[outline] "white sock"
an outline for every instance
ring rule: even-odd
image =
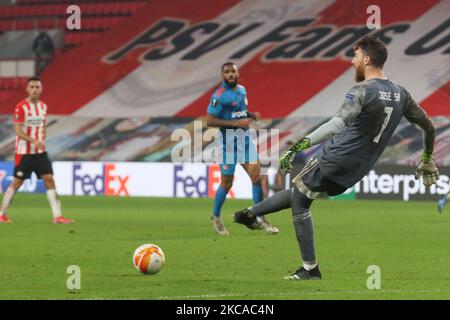
[[[57,218],[61,216],[61,204],[58,196],[55,189],[49,189],[51,190],[47,190],[47,196],[52,212],[54,218]]]
[[[303,263],[303,267],[308,271],[309,271],[313,269],[318,265],[316,261],[304,261]]]
[[[15,195],[16,191],[12,186],[9,186],[3,196],[3,198],[0,210],[0,215],[4,215],[5,214],[13,199]]]
[[[256,218],[257,222],[262,223],[267,223],[267,222],[264,215],[260,216],[256,216]]]

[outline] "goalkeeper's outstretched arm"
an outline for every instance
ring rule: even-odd
[[[416,179],[422,177],[425,186],[430,186],[439,180],[439,172],[432,159],[434,147],[435,135],[435,129],[430,119],[426,113],[411,97],[407,92],[408,100],[408,106],[405,115],[408,121],[418,125],[423,131],[423,150],[421,159],[416,174]]]
[[[293,151],[298,152],[325,141],[337,134],[344,128],[352,123],[356,117],[362,110],[362,102],[365,96],[365,89],[360,87],[354,86],[347,94],[345,100],[333,118],[323,124],[315,130],[292,146]]]
[[[340,109],[338,111],[335,116],[308,135],[297,142],[281,155],[280,160],[280,168],[283,172],[287,172],[291,170],[293,161],[296,153],[300,152],[314,145],[322,143],[340,132],[345,127],[350,125],[361,111],[362,109],[362,101],[364,101],[365,93],[365,89],[361,87],[355,86],[347,93],[346,98]]]
[[[423,157],[431,159],[433,154],[435,137],[435,130],[433,125],[430,119],[426,113],[408,94],[409,102],[408,107],[405,114],[405,118],[410,122],[419,126],[423,131]]]
[[[310,145],[311,146],[321,143],[329,139],[340,132],[346,125],[343,119],[339,116],[335,116],[325,123],[304,138],[309,139]]]
[[[280,168],[284,173],[289,172],[292,168],[292,163],[297,153],[307,149],[312,146],[320,143],[329,139],[334,135],[338,133],[345,127],[345,123],[343,119],[339,116],[335,116],[324,124],[305,137],[299,140],[286,151],[283,154],[280,158]]]
[[[350,125],[361,111],[363,102],[365,97],[365,88],[360,86],[355,86],[347,93],[346,98],[333,118],[319,127],[300,141],[305,140],[309,141],[308,147],[324,142],[340,132],[344,128]]]

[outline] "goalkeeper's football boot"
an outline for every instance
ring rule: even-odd
[[[445,207],[448,201],[447,195],[441,195],[438,201],[438,209],[439,213],[441,213]]]
[[[65,218],[63,216],[59,216],[59,217],[53,219],[53,224],[71,224],[75,222],[75,221],[71,219]]]
[[[261,229],[265,230],[267,234],[277,234],[279,233],[279,229],[270,224],[265,218],[264,216],[256,217],[258,218],[256,219],[260,221],[260,224],[259,229]]]
[[[6,214],[2,214],[4,215],[0,215],[0,224],[11,224],[12,222]]]
[[[230,234],[224,225],[220,217],[216,217],[212,216],[211,218],[213,226],[216,232],[220,235],[226,236]]]
[[[288,276],[285,276],[284,279],[291,280],[318,280],[322,279],[321,273],[319,269],[319,268],[318,264],[316,267],[308,271],[303,266],[298,269],[297,271],[292,274]]]
[[[249,229],[252,230],[256,230],[261,228],[261,226],[262,222],[258,221],[257,217],[247,208],[246,209],[239,211],[234,214],[234,222],[237,223],[244,225]]]

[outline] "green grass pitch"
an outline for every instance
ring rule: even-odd
[[[322,281],[289,281],[282,278],[296,269],[301,264],[289,210],[270,215],[268,219],[282,230],[280,234],[271,237],[262,231],[250,231],[232,222],[232,213],[250,204],[250,201],[228,200],[223,209],[224,222],[232,234],[228,237],[219,237],[214,233],[209,219],[212,203],[211,199],[169,199],[82,197],[62,197],[64,215],[78,220],[75,225],[53,225],[45,196],[19,194],[8,215],[15,222],[11,225],[0,225],[0,299],[279,299],[450,299],[450,211],[438,215],[435,202],[357,201],[319,199],[312,205],[316,236],[316,248],[323,277]],[[145,243],[157,243],[166,253],[166,265],[158,275],[146,276],[136,271],[132,265],[132,254],[138,246]],[[67,268],[72,264],[81,268],[81,290],[70,290],[66,288]],[[368,290],[366,283],[369,276],[366,271],[371,264],[381,268],[381,290]]]

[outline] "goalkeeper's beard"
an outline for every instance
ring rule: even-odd
[[[365,80],[365,72],[364,68],[360,63],[355,69],[355,81],[359,83]]]

